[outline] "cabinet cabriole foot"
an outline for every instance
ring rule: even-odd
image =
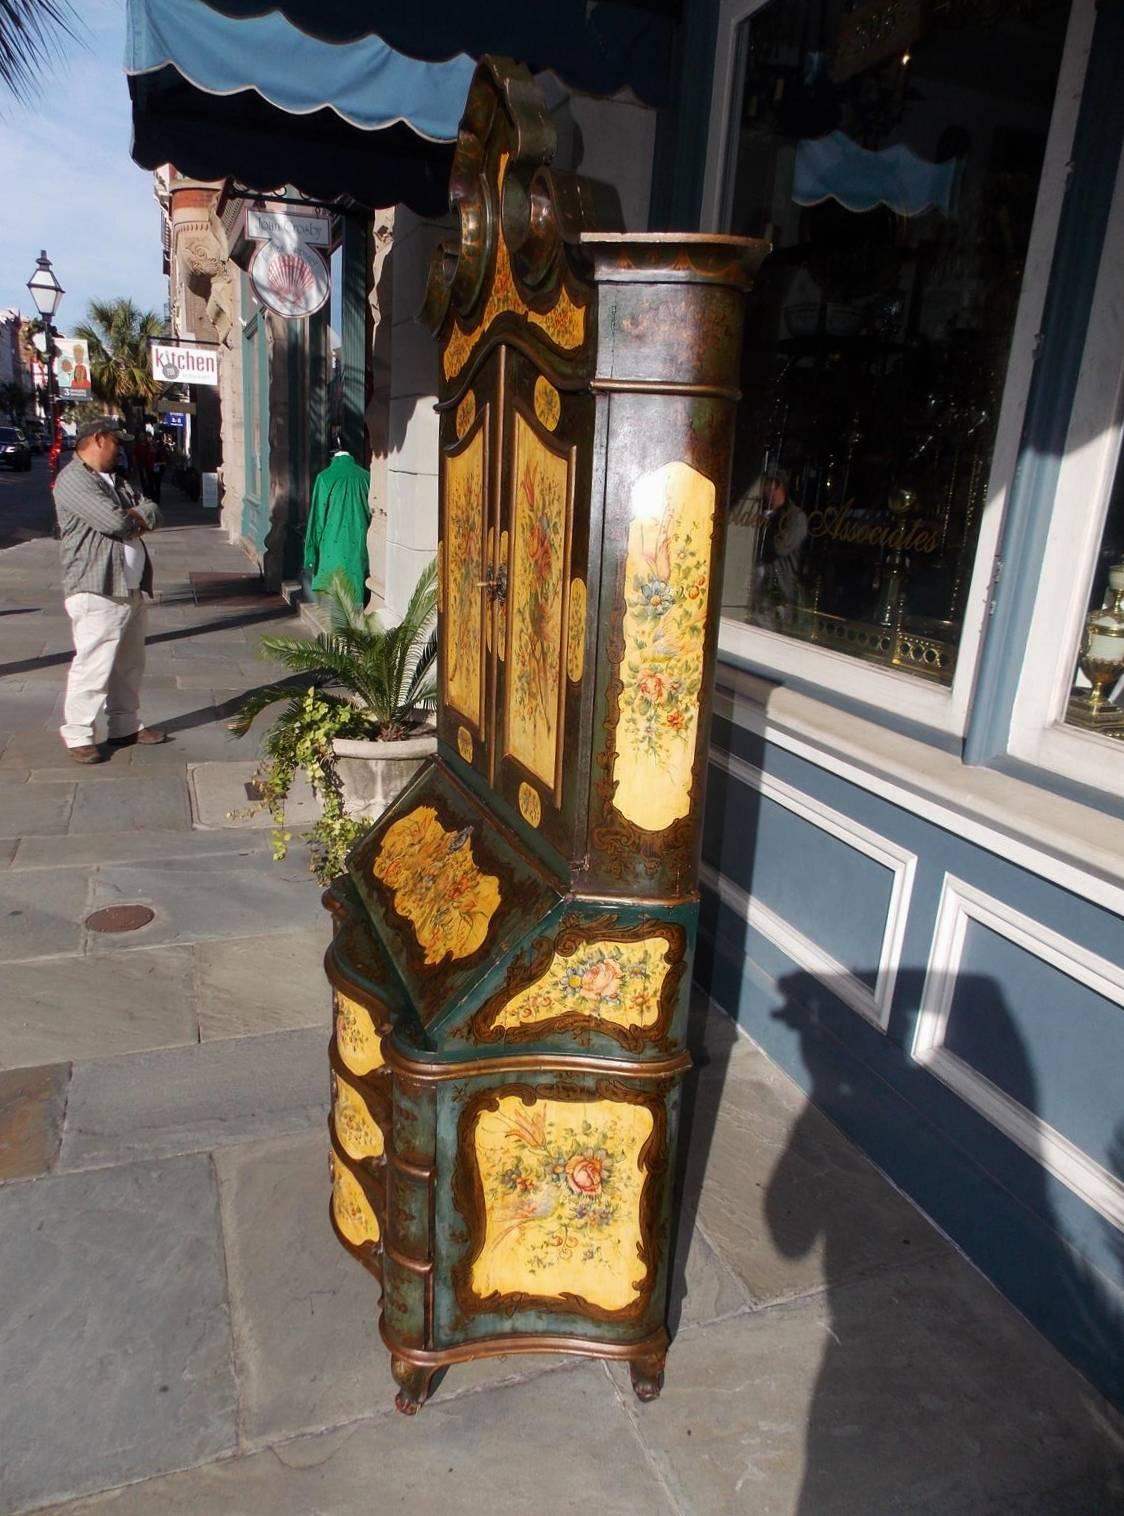
[[[395,1407],[401,1414],[415,1416],[428,1397],[430,1386],[436,1370],[415,1365],[397,1356],[391,1356],[391,1373],[399,1388],[395,1398]]]
[[[663,1386],[666,1353],[631,1360],[629,1366],[632,1385],[636,1397],[642,1402],[647,1403],[658,1399]]]

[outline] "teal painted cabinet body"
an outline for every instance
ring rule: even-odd
[[[593,230],[590,187],[548,171],[554,134],[541,99],[524,70],[485,61],[470,92],[451,184],[461,246],[436,258],[425,313],[441,344],[438,755],[362,840],[326,901],[338,924],[326,967],[335,992],[332,1219],[341,1240],[383,1283],[382,1327],[404,1411],[416,1411],[437,1368],[483,1354],[553,1350],[627,1360],[640,1398],[658,1394],[664,1365],[680,1079],[689,1066],[686,1031],[710,697],[738,356],[744,295],[766,246],[732,238],[635,237]]]

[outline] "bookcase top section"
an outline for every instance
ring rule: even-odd
[[[542,95],[524,66],[489,57],[479,64],[462,118],[450,184],[450,204],[460,223],[456,244],[440,244],[431,265],[422,318],[442,343],[443,400],[453,404],[495,342],[505,338],[530,349],[559,383],[580,383],[589,379],[596,341],[596,308],[592,287],[601,282],[686,282],[723,284],[746,290],[770,246],[762,241],[724,235],[625,232],[615,191],[608,186],[551,168],[556,133]]]

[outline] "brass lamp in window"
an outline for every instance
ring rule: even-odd
[[[1109,586],[1113,595],[1113,605],[1092,610],[1086,619],[1078,661],[1081,670],[1090,682],[1091,689],[1074,693],[1070,698],[1067,715],[1068,721],[1084,728],[1124,737],[1124,712],[1107,694],[1124,675],[1124,561],[1114,565],[1109,572]]]

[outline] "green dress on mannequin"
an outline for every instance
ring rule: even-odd
[[[369,521],[369,472],[358,465],[348,452],[339,451],[314,481],[311,508],[306,532],[304,566],[311,576],[311,588],[318,592],[328,590],[336,570],[344,571],[358,604],[363,604],[368,567],[367,536]]]

